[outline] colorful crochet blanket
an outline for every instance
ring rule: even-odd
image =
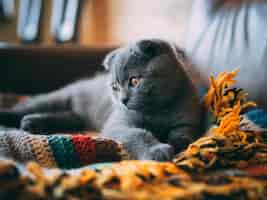
[[[0,155],[7,158],[11,158],[22,163],[30,161],[34,161],[40,164],[41,166],[50,168],[57,167],[64,169],[76,168],[90,164],[100,162],[118,161],[128,159],[128,154],[122,145],[112,140],[101,137],[93,136],[85,133],[83,134],[69,134],[39,135],[35,135],[19,130],[11,130],[7,129],[7,130],[0,131]]]
[[[217,78],[211,77],[210,81],[211,85],[204,99],[205,105],[210,114],[210,121],[212,125],[204,136],[189,145],[187,149],[175,156],[172,162],[135,161],[122,161],[103,168],[99,168],[95,170],[83,168],[75,170],[65,170],[59,169],[49,170],[41,166],[67,168],[76,167],[99,160],[100,155],[105,154],[105,160],[114,160],[129,159],[128,155],[121,145],[113,141],[102,138],[96,138],[86,135],[54,135],[50,136],[34,135],[27,133],[20,133],[16,130],[3,131],[0,140],[0,150],[6,156],[22,162],[33,159],[37,162],[24,165],[4,159],[0,161],[0,199],[76,199],[191,199],[201,200],[208,199],[266,199],[267,191],[267,139],[266,135],[267,119],[267,114],[252,102],[246,100],[247,94],[242,90],[234,87],[237,70],[221,73]],[[105,150],[98,148],[97,144],[102,144],[104,148],[107,143],[112,144]]]

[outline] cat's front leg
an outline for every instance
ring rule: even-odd
[[[153,136],[151,132],[140,128],[135,128],[128,125],[122,118],[121,120],[117,119],[113,119],[108,122],[102,131],[102,135],[109,138],[122,143],[129,153],[132,159],[145,160],[153,160],[164,161],[171,160],[173,156],[174,152],[173,147],[168,144],[161,143]]]
[[[171,145],[164,143],[159,143],[150,147],[148,153],[145,157],[146,160],[150,160],[165,161],[169,161],[173,158],[174,154],[174,149]]]

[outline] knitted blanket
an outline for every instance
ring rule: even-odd
[[[122,146],[114,141],[86,135],[53,135],[49,136],[33,135],[15,130],[2,131],[0,139],[0,150],[6,156],[22,162],[29,160],[34,160],[38,163],[28,163],[27,167],[4,159],[0,161],[0,199],[90,199],[195,199],[199,200],[208,199],[266,199],[267,191],[267,114],[253,103],[246,100],[246,93],[241,89],[233,88],[237,71],[221,73],[217,78],[210,77],[211,85],[204,99],[207,110],[210,114],[210,121],[212,125],[204,136],[189,145],[187,149],[175,156],[172,162],[163,163],[150,161],[124,161],[116,163],[108,167],[100,168],[96,170],[84,169],[70,170],[50,170],[42,168],[42,166],[57,166],[61,168],[71,168],[101,160],[120,160],[129,158]],[[103,148],[110,144],[109,148],[103,150],[96,144],[102,144]],[[98,157],[105,153],[104,159]]]
[[[55,167],[64,168],[66,169],[79,167],[94,163],[100,162],[119,161],[123,159],[127,159],[128,155],[123,146],[115,141],[101,137],[98,137],[87,134],[69,134],[61,135],[63,134],[45,135],[35,135],[19,130],[11,130],[7,129],[7,130],[0,131],[0,155],[8,158],[12,158],[22,163],[29,161],[34,161],[40,164],[41,166],[50,168]]]
[[[127,200],[131,199],[136,200],[164,200],[223,200],[264,200],[267,193],[267,168],[252,168],[244,170],[227,170],[208,173],[189,173],[177,167],[172,163],[162,163],[150,161],[124,161],[96,171],[85,169],[78,172],[44,170],[35,163],[29,163],[26,170],[22,169],[11,161],[0,161],[0,199],[16,199],[43,200],[47,199],[52,200],[56,200],[60,199],[69,200],[79,199],[84,200]]]

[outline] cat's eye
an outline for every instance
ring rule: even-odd
[[[140,79],[136,77],[131,77],[129,80],[129,84],[131,87],[135,87],[139,85],[140,81]]]
[[[118,84],[114,83],[112,83],[111,86],[113,91],[119,91],[119,87]]]

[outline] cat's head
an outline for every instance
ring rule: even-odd
[[[109,71],[111,76],[110,85],[114,99],[118,103],[125,106],[129,109],[134,110],[151,110],[164,107],[173,101],[183,87],[185,81],[187,81],[186,75],[183,69],[186,61],[183,51],[178,48],[173,46],[171,43],[157,39],[151,39],[149,40],[142,40],[119,49],[115,50],[107,55],[104,61],[105,68]]]

